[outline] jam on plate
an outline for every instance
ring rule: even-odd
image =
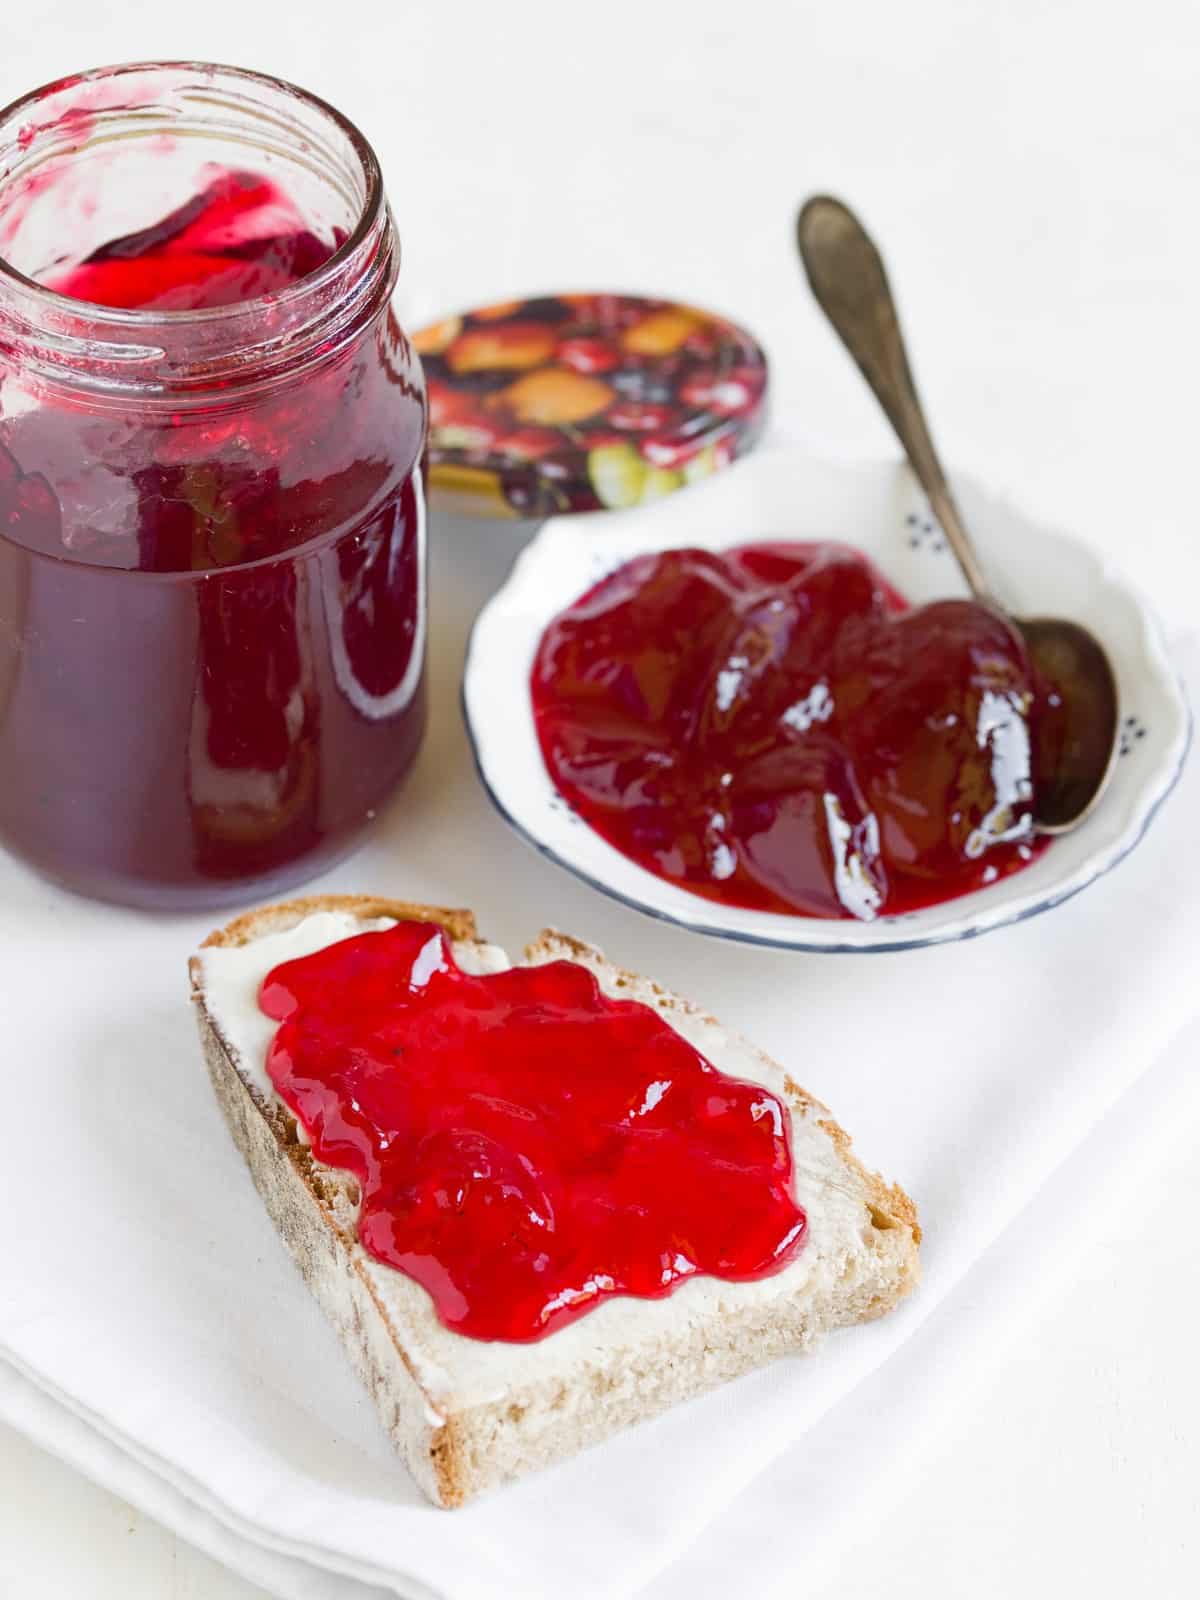
[[[623,854],[664,879],[728,905],[809,917],[871,919],[910,911],[971,892],[1023,867],[1034,855],[1029,723],[1036,693],[1021,637],[1004,618],[974,602],[949,600],[913,609],[862,554],[843,544],[770,541],[719,551],[676,549],[631,559],[555,618],[543,633],[532,671],[531,694],[542,755],[556,787],[584,820]]]

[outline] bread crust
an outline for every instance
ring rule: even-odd
[[[217,946],[242,946],[264,935],[291,927],[308,916],[321,912],[348,913],[364,920],[380,917],[439,923],[454,941],[477,938],[474,914],[470,910],[441,908],[379,896],[324,894],[304,897],[251,910],[211,933],[203,942],[202,948]]]
[[[392,1439],[420,1487],[437,1505],[454,1508],[492,1484],[558,1458],[776,1355],[806,1348],[827,1326],[873,1319],[892,1309],[919,1280],[916,1208],[904,1191],[865,1169],[852,1152],[851,1141],[822,1104],[786,1076],[784,1089],[795,1111],[812,1114],[833,1145],[848,1182],[859,1194],[885,1270],[824,1322],[786,1305],[725,1318],[725,1345],[714,1349],[711,1333],[693,1332],[691,1347],[623,1351],[620,1373],[591,1372],[580,1379],[578,1396],[569,1396],[557,1382],[546,1395],[523,1391],[493,1403],[457,1411],[430,1389],[373,1281],[352,1220],[358,1195],[353,1179],[315,1164],[286,1106],[269,1102],[241,1070],[205,1001],[202,964],[197,956],[189,964],[205,1059],[220,1107],[273,1220],[314,1295],[333,1322]],[[317,911],[343,912],[364,920],[381,917],[437,923],[455,943],[478,939],[473,913],[366,895],[318,895],[246,912],[207,937],[202,948],[240,946],[295,925]],[[660,1009],[722,1026],[702,1009],[625,969],[616,968],[591,946],[548,928],[526,950],[527,959],[572,959],[604,972],[612,988],[650,988]],[[531,1443],[520,1435],[529,1411],[536,1411],[541,1432]],[[752,1051],[760,1061],[779,1072],[763,1051]]]

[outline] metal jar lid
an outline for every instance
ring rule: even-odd
[[[430,488],[438,507],[468,516],[536,518],[562,513],[625,508],[662,496],[712,473],[752,446],[764,424],[768,366],[760,346],[745,330],[709,312],[660,299],[618,294],[575,293],[506,302],[463,313],[424,328],[413,338],[425,368],[430,406]]]

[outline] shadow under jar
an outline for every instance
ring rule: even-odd
[[[53,85],[0,112],[0,841],[44,873],[80,892],[155,908],[217,906],[278,889],[312,875],[346,852],[412,763],[422,735],[425,619],[424,390],[419,364],[389,307],[400,256],[374,153],[354,127],[329,107],[285,83],[230,68],[150,64],[99,71]]]

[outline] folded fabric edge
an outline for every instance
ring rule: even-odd
[[[0,1419],[38,1446],[237,1574],[281,1600],[449,1600],[446,1596],[418,1580],[383,1579],[335,1556],[317,1564],[287,1548],[287,1542],[244,1520],[193,1482],[175,1483],[168,1472],[100,1422],[88,1420],[75,1403],[62,1398],[7,1353],[0,1353]]]

